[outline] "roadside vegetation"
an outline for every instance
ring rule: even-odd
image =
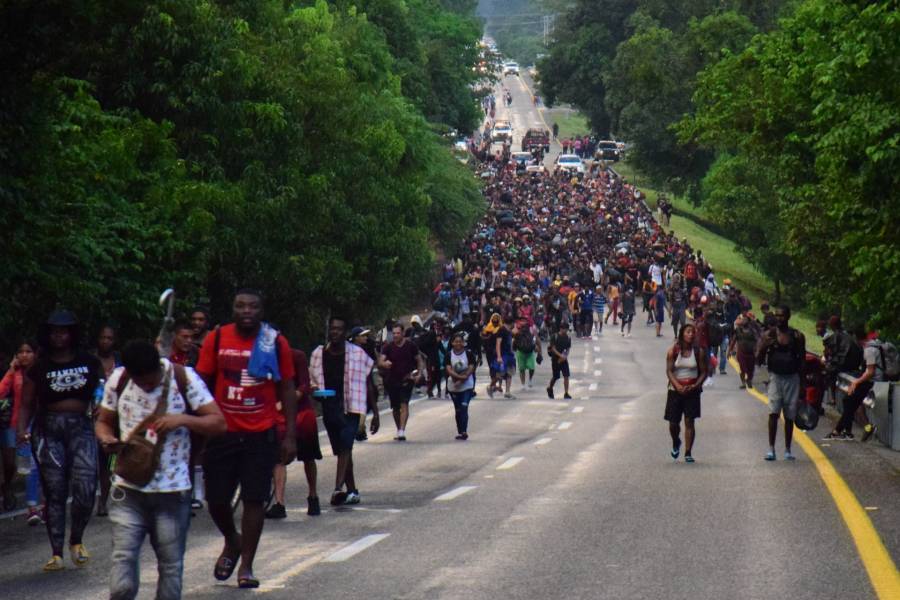
[[[483,200],[471,173],[448,152],[447,130],[468,132],[478,125],[480,113],[472,92],[481,30],[471,0],[238,1],[164,0],[134,3],[84,3],[19,0],[5,5],[0,56],[5,84],[0,103],[0,225],[5,233],[0,284],[5,308],[0,314],[0,343],[29,332],[58,304],[75,310],[92,328],[101,322],[115,322],[125,336],[152,334],[160,311],[153,301],[164,287],[175,287],[184,309],[193,301],[208,302],[216,320],[229,317],[228,301],[236,286],[256,286],[266,291],[269,316],[293,337],[319,336],[329,307],[364,320],[401,309],[431,273],[434,246],[453,247],[483,211]]]
[[[542,96],[549,105],[564,101],[581,110],[598,136],[614,136],[629,142],[629,163],[643,188],[659,189],[676,198],[675,207],[732,241],[741,255],[773,283],[772,298],[805,308],[808,314],[841,314],[848,323],[864,323],[894,337],[900,329],[900,191],[900,50],[900,15],[892,1],[770,0],[763,2],[704,0],[654,1],[576,0],[557,24],[548,57],[539,62]]]

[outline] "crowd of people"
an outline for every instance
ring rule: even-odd
[[[113,525],[112,599],[136,597],[141,543],[165,526],[179,534],[153,546],[159,563],[158,598],[180,598],[186,537],[192,512],[205,506],[222,536],[223,546],[212,573],[224,582],[237,570],[238,587],[258,587],[252,566],[266,519],[285,518],[286,464],[302,460],[308,488],[307,514],[320,515],[316,461],[321,460],[316,417],[320,413],[336,462],[331,505],[359,504],[359,471],[353,459],[354,442],[366,439],[367,414],[371,414],[370,433],[380,430],[378,399],[388,398],[399,444],[407,440],[412,395],[422,385],[428,396],[452,398],[457,441],[469,440],[469,406],[476,394],[477,368],[488,366],[487,395],[512,400],[514,379],[527,391],[546,352],[552,370],[546,396],[554,398],[557,381],[562,379],[564,399],[571,398],[569,356],[573,343],[611,332],[631,337],[640,297],[644,325],[661,338],[672,332],[666,364],[668,391],[664,413],[672,440],[672,457],[692,462],[702,389],[726,371],[729,357],[736,357],[741,388],[754,387],[755,366],[767,364],[770,411],[768,460],[774,460],[779,414],[785,417],[785,459],[791,460],[791,437],[809,364],[803,334],[789,326],[790,309],[763,305],[758,320],[747,297],[727,279],[720,285],[702,253],[658,223],[636,189],[595,164],[588,173],[523,172],[504,156],[485,155],[482,169],[490,167],[484,191],[486,214],[455,256],[443,265],[430,319],[388,320],[376,333],[336,314],[329,319],[327,339],[307,356],[264,318],[264,296],[259,290],[243,289],[234,294],[232,322],[215,327],[202,307],[174,324],[171,351],[148,340],[130,340],[120,351],[114,327],[101,327],[91,352],[83,349],[81,325],[73,313],[58,310],[48,317],[36,341],[23,339],[0,386],[0,398],[10,397],[0,429],[4,462],[3,506],[10,509],[15,501],[10,483],[22,448],[34,464],[27,471],[28,524],[46,523],[52,554],[43,569],[62,570],[67,528],[70,559],[81,568],[91,559],[82,537],[92,515],[109,516]],[[855,341],[834,317],[824,328],[826,353],[817,369],[833,385],[837,372],[858,371],[833,437],[852,435],[853,415],[875,381],[893,376],[878,341],[861,333]],[[238,528],[232,503],[238,489],[243,508]]]

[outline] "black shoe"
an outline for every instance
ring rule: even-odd
[[[547,387],[546,389],[548,397],[548,398],[552,399],[554,398],[554,394],[553,389],[552,387]]]
[[[318,497],[308,497],[308,509],[307,514],[310,516],[317,516],[321,514],[320,506]]]
[[[455,439],[457,440],[464,441],[468,439],[468,434],[464,432],[457,435]]]
[[[360,442],[365,441],[368,439],[368,434],[364,431],[362,431],[357,433],[355,439]]]
[[[277,503],[273,503],[270,507],[265,514],[265,518],[272,519],[282,519],[286,518],[286,511],[284,505]]]
[[[347,493],[341,490],[335,490],[332,495],[330,502],[332,506],[339,506],[344,504],[347,497]]]
[[[565,393],[564,395],[564,399],[572,399],[572,397],[569,393]]]
[[[106,504],[102,504],[98,504],[98,506],[96,514],[97,517],[108,517],[108,509]]]

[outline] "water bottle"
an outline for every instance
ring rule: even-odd
[[[105,387],[106,379],[100,379],[97,387],[94,391],[93,398],[93,406],[95,409],[100,406],[103,399]]]
[[[31,447],[27,442],[17,445],[16,452],[16,465],[17,473],[20,475],[26,476],[31,473],[33,466],[33,460]]]

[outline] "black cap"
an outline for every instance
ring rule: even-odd
[[[55,310],[48,318],[45,325],[52,326],[74,326],[78,325],[78,321],[74,314],[67,310]]]
[[[370,330],[359,326],[352,328],[348,339],[352,339],[361,335],[368,334],[370,333]]]

